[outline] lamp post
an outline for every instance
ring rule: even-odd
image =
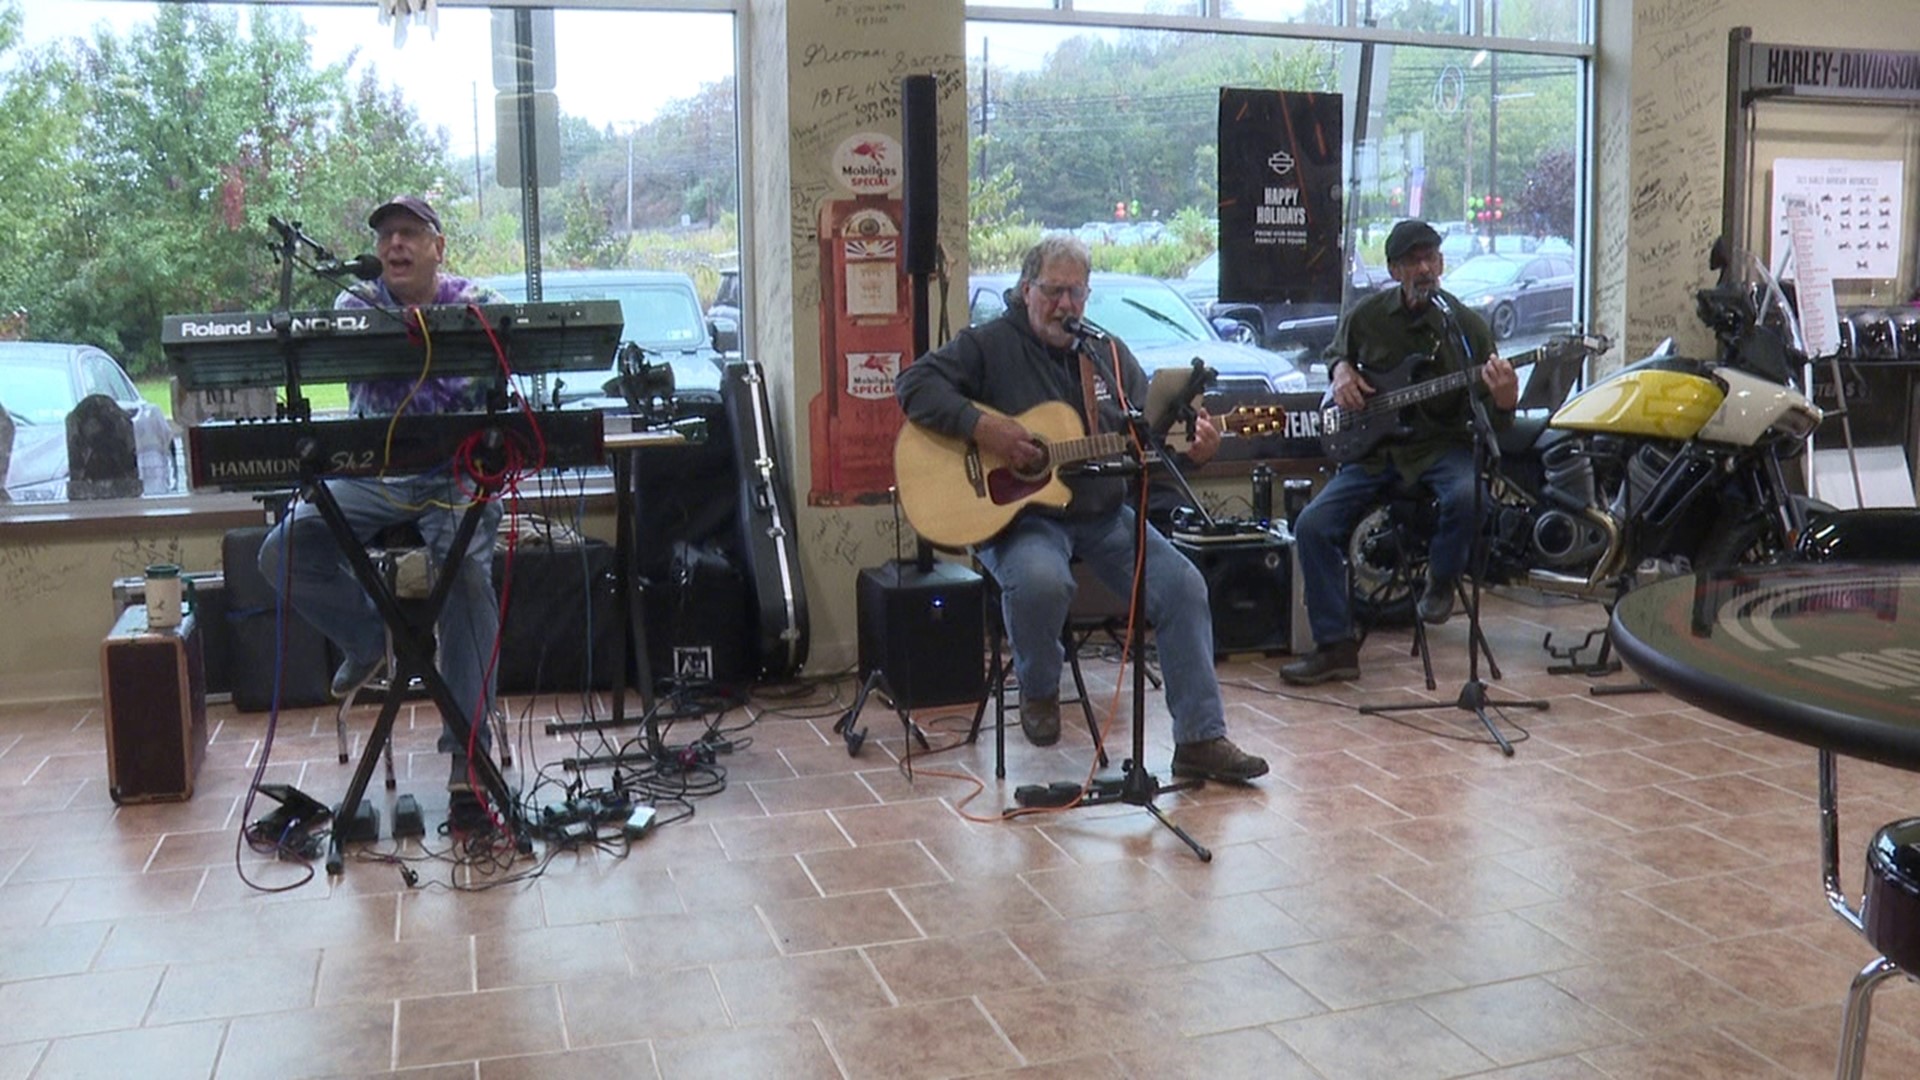
[[[636,125],[633,121],[628,121],[627,126],[626,210],[626,232],[630,237],[634,230],[633,179],[633,156]]]

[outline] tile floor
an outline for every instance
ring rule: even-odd
[[[973,786],[932,770],[992,776],[991,740],[924,760],[912,782],[896,770],[900,725],[876,702],[863,716],[872,736],[856,759],[830,731],[836,707],[803,698],[765,700],[749,746],[723,757],[729,785],[619,858],[603,852],[559,853],[532,882],[454,892],[446,864],[426,864],[410,889],[393,866],[357,862],[279,893],[255,892],[236,870],[236,827],[265,731],[264,717],[214,707],[210,753],[192,801],[118,808],[109,800],[99,704],[0,709],[0,1077],[637,1077],[934,1077],[966,1076],[1671,1078],[1830,1076],[1844,987],[1869,950],[1826,909],[1818,884],[1814,753],[1652,695],[1591,696],[1587,677],[1546,675],[1541,638],[1598,625],[1599,608],[1519,595],[1490,599],[1488,630],[1506,675],[1493,692],[1551,699],[1550,712],[1513,715],[1527,731],[1511,760],[1478,742],[1478,720],[1450,707],[1388,719],[1357,714],[1354,704],[1407,699],[1421,683],[1405,632],[1378,635],[1363,651],[1364,681],[1285,696],[1268,657],[1223,663],[1234,737],[1274,763],[1261,783],[1162,795],[1160,807],[1214,852],[1204,865],[1144,810],[1123,804],[982,824],[955,812]],[[337,800],[350,771],[335,761],[330,712],[284,717],[267,775]],[[1844,763],[1842,824],[1850,868],[1874,827],[1915,810],[1911,776]],[[1069,708],[1063,744],[1042,752],[1011,733],[1008,782],[989,785],[967,810],[989,815],[1019,784],[1085,775],[1091,744]],[[1908,984],[1881,992],[1867,1062],[1874,1077],[1920,1076],[1920,1000]],[[402,780],[440,821],[443,767],[424,716],[400,736]],[[1443,704],[1466,675],[1459,620],[1433,633]],[[296,884],[302,866],[243,853],[237,865],[263,884]],[[1166,723],[1157,694],[1149,701],[1149,762],[1166,779]],[[513,702],[534,717],[578,718],[577,699]],[[1119,668],[1097,659],[1086,666],[1105,708]],[[961,723],[952,709],[920,714],[939,744]],[[549,767],[579,749],[538,734],[535,755]]]

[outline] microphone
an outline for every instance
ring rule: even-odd
[[[1109,339],[1110,335],[1102,329],[1073,315],[1062,320],[1061,326],[1063,330],[1070,335],[1082,341],[1104,341]]]
[[[1428,295],[1429,300],[1442,314],[1451,319],[1456,315],[1452,306],[1439,289],[1435,288]]]
[[[369,281],[379,278],[383,271],[383,265],[378,257],[371,254],[363,254],[349,260],[328,259],[315,266],[316,273],[327,275],[350,274],[360,279]]]

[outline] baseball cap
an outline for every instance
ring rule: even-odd
[[[429,225],[437,232],[442,231],[441,222],[437,214],[427,202],[415,196],[403,195],[391,198],[371,212],[367,220],[370,228],[378,229],[381,221],[393,213],[402,211],[412,215]]]
[[[1438,247],[1442,241],[1440,234],[1430,225],[1424,221],[1416,219],[1407,219],[1397,223],[1390,232],[1385,244],[1385,256],[1389,263],[1399,260],[1417,247],[1424,245]]]

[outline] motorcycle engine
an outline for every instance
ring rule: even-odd
[[[1583,441],[1571,440],[1552,445],[1541,456],[1547,504],[1536,513],[1531,532],[1531,547],[1536,564],[1553,569],[1585,568],[1605,552],[1608,534],[1588,516],[1599,504],[1591,448]]]

